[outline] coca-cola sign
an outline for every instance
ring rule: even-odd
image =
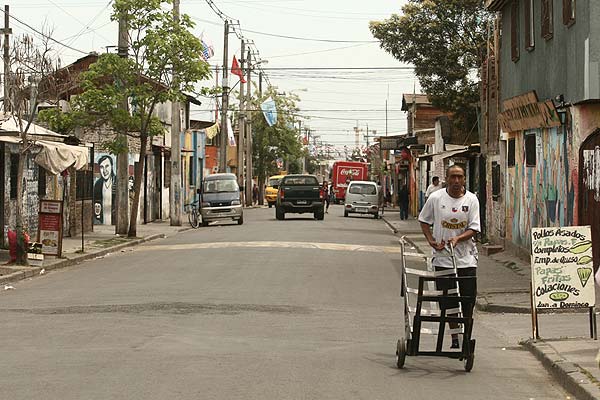
[[[360,175],[360,171],[359,169],[349,168],[341,168],[339,172],[340,175],[343,176],[348,176],[357,177]]]

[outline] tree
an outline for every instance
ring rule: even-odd
[[[279,157],[287,162],[297,173],[299,167],[295,161],[303,156],[303,150],[298,137],[298,132],[294,127],[295,115],[298,111],[296,104],[299,99],[296,94],[279,95],[275,88],[270,87],[262,97],[252,99],[249,109],[260,110],[260,104],[270,96],[275,102],[277,109],[277,123],[272,126],[268,126],[261,110],[252,113],[253,151],[253,174],[258,177],[259,188],[263,187],[267,177],[278,172],[276,161]]]
[[[50,32],[43,35],[40,45],[36,45],[31,37],[26,35],[19,37],[14,41],[9,57],[9,66],[7,80],[8,97],[4,99],[4,108],[15,121],[18,128],[21,141],[21,148],[18,160],[16,188],[17,188],[15,219],[17,243],[16,263],[20,265],[27,265],[27,250],[24,243],[23,218],[23,210],[24,204],[23,195],[24,189],[23,185],[24,177],[25,160],[30,153],[32,147],[28,136],[28,132],[34,117],[34,112],[40,100],[45,95],[39,94],[40,90],[50,90],[50,82],[38,89],[38,83],[43,80],[55,70],[55,65],[52,60],[54,51],[49,45]]]
[[[478,121],[475,106],[479,101],[478,72],[484,55],[482,52],[485,47],[487,22],[493,17],[483,8],[483,0],[410,0],[402,9],[403,15],[394,14],[387,20],[370,22],[370,31],[381,43],[381,47],[400,61],[412,64],[421,86],[434,106],[444,111],[454,113],[454,119],[458,127],[468,134]]]
[[[134,172],[134,196],[132,201],[128,236],[135,237],[145,156],[148,144],[153,136],[164,134],[164,126],[155,113],[157,104],[185,100],[184,92],[193,92],[195,83],[209,77],[210,73],[208,65],[201,57],[203,47],[200,40],[189,31],[193,26],[190,17],[183,14],[177,22],[170,12],[161,8],[164,3],[170,4],[170,0],[114,0],[112,20],[125,19],[131,49],[129,58],[122,58],[115,54],[104,54],[81,75],[82,94],[73,101],[71,118],[79,120],[81,125],[91,127],[107,124],[117,135],[106,141],[105,146],[115,155],[127,147],[127,137],[139,140],[140,148],[139,159]],[[129,111],[122,104],[131,104]],[[58,117],[57,121],[65,122]]]

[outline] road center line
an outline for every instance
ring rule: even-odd
[[[192,250],[209,249],[232,248],[289,248],[312,249],[353,252],[391,253],[395,254],[400,253],[400,246],[377,246],[329,243],[299,242],[265,241],[252,241],[248,242],[223,242],[201,243],[170,245],[152,245],[143,247],[144,250],[156,250],[171,251]]]

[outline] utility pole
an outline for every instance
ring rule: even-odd
[[[181,218],[182,204],[181,191],[182,187],[181,172],[181,104],[177,101],[172,101],[171,108],[171,172],[169,193],[170,221],[170,226],[182,226]],[[180,0],[173,0],[173,18],[175,23],[179,23],[180,5]],[[174,69],[173,74],[174,85],[178,85],[177,73]],[[145,152],[145,149],[140,150]]]
[[[227,171],[226,165],[227,159],[227,146],[228,138],[227,119],[229,87],[228,86],[228,43],[229,21],[225,21],[224,34],[224,43],[223,66],[222,91],[221,127],[220,132],[220,139],[219,168],[219,172],[223,173]]]
[[[9,86],[10,64],[9,45],[10,35],[12,34],[12,30],[9,23],[9,5],[5,5],[4,16],[4,29],[1,30],[4,35],[4,43],[3,47],[4,51],[3,57],[4,65],[4,98],[3,103],[4,113],[9,112],[11,108],[9,99],[10,93]]]
[[[263,72],[261,71],[259,71],[259,84],[258,88],[259,92],[259,98],[262,98],[262,84]]]
[[[246,202],[247,206],[252,206],[253,197],[252,192],[253,173],[252,156],[252,134],[251,111],[248,111],[247,124],[245,129],[246,133],[245,146],[246,144]],[[246,60],[247,66],[247,90],[246,99],[249,104],[251,97],[251,51],[248,49]]]
[[[239,101],[240,107],[238,124],[239,128],[238,143],[237,142],[238,158],[237,178],[240,186],[244,186],[244,153],[245,149],[244,145],[245,125],[245,101],[244,84],[240,78],[240,84]],[[245,42],[242,38],[241,43],[241,70],[244,71],[244,66],[247,60],[244,58],[245,52]]]
[[[119,140],[122,146],[117,156],[116,171],[116,183],[112,183],[116,186],[116,195],[115,200],[117,204],[112,206],[116,208],[116,221],[112,221],[115,226],[115,233],[119,235],[127,235],[129,228],[129,200],[128,167],[129,163],[128,150],[128,142],[127,135],[122,132],[118,132]],[[118,55],[122,58],[128,58],[128,28],[126,18],[123,14],[119,19],[118,42]],[[124,99],[120,106],[124,110],[128,111],[128,106],[127,99]]]

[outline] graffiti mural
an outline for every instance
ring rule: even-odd
[[[572,150],[573,142],[572,133],[563,131],[563,127],[557,128],[537,129],[526,131],[515,136],[515,166],[508,168],[507,175],[507,227],[511,227],[507,233],[507,238],[517,245],[529,249],[531,239],[530,231],[534,227],[571,226],[575,222],[576,197],[578,182],[575,155]],[[535,154],[536,158],[535,165],[527,166],[525,147],[525,135],[535,135],[536,141]]]
[[[114,156],[107,154],[98,154],[96,162],[99,171],[98,178],[95,180],[93,192],[94,206],[94,223],[112,225],[116,224],[116,179],[115,168],[116,164]]]

